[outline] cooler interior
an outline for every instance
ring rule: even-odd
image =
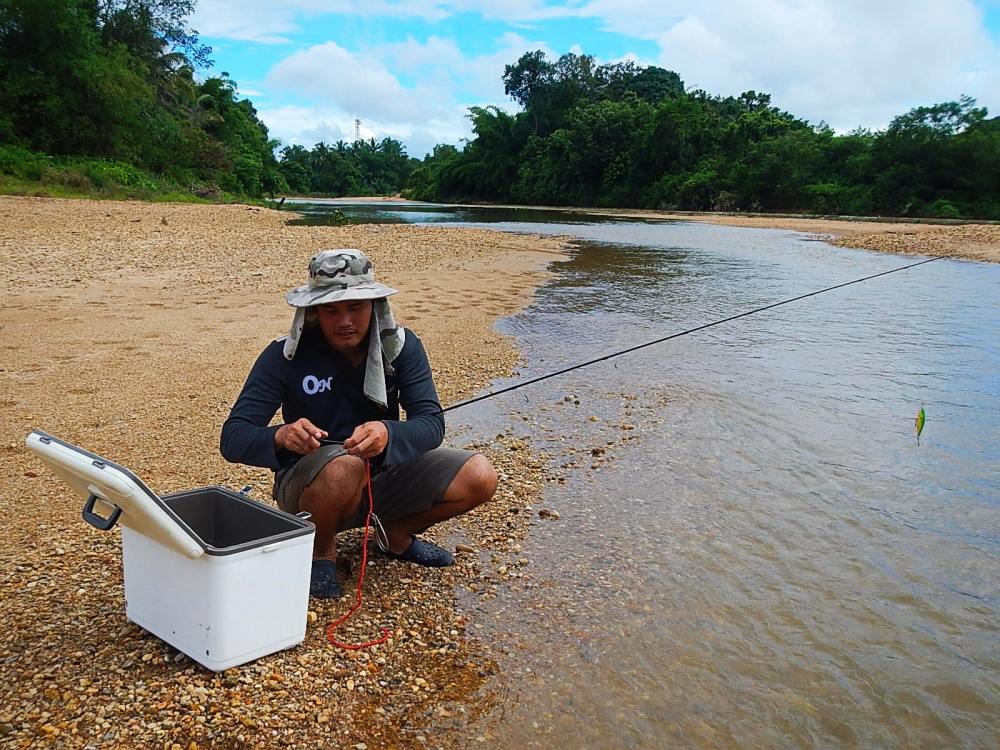
[[[162,498],[165,504],[174,511],[209,548],[215,548],[216,553],[231,553],[281,540],[311,533],[311,525],[303,520],[261,504],[223,488],[210,487],[179,493]]]

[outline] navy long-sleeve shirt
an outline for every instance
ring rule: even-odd
[[[365,365],[354,366],[343,356],[329,346],[318,327],[304,330],[294,358],[290,361],[283,356],[283,340],[273,341],[258,357],[222,429],[219,449],[227,461],[265,467],[276,471],[293,465],[302,455],[276,447],[274,435],[280,425],[268,426],[279,407],[285,424],[303,417],[327,432],[331,440],[344,441],[362,422],[382,420],[388,429],[388,444],[380,459],[381,465],[400,464],[441,445],[444,433],[444,420],[426,354],[419,339],[406,328],[403,349],[386,372],[388,409],[384,412],[363,394]],[[406,410],[407,421],[399,421],[400,407]]]

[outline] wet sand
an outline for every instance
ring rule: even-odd
[[[269,502],[270,471],[226,464],[217,452],[219,429],[253,361],[270,339],[285,334],[292,316],[282,297],[287,289],[304,282],[307,259],[320,248],[359,247],[374,259],[378,278],[402,290],[392,302],[397,319],[417,332],[428,349],[443,404],[470,394],[516,367],[518,352],[491,325],[525,304],[562,246],[559,240],[479,230],[409,226],[291,227],[284,223],[295,214],[239,205],[213,206],[0,197],[0,328],[2,332],[0,470],[7,479],[0,497],[0,674],[0,739],[6,746],[197,747],[436,747],[465,743],[464,730],[483,708],[479,688],[497,667],[454,602],[456,586],[486,601],[509,569],[515,572],[530,514],[510,512],[538,502],[542,477],[540,462],[524,443],[503,436],[484,448],[502,473],[496,502],[470,517],[433,529],[429,537],[469,546],[453,568],[436,572],[378,558],[368,569],[364,607],[338,635],[351,641],[374,637],[383,623],[393,630],[391,643],[363,652],[344,652],[325,643],[324,628],[354,601],[311,602],[307,639],[300,647],[215,675],[125,620],[118,532],[100,533],[80,521],[81,501],[24,448],[24,437],[40,428],[127,466],[161,494],[211,484],[254,487],[251,496]],[[342,561],[353,568],[344,589],[353,590],[360,556],[358,533],[342,537]]]

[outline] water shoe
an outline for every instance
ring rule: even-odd
[[[411,544],[404,552],[397,554],[390,552],[385,553],[388,557],[428,567],[444,567],[452,565],[454,561],[453,555],[447,550],[431,542],[413,536]]]
[[[310,590],[310,596],[325,599],[338,598],[342,596],[342,589],[337,580],[336,562],[328,560],[313,560],[311,569]]]

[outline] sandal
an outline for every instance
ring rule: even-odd
[[[413,536],[410,546],[403,552],[399,554],[388,551],[384,552],[390,558],[404,561],[427,567],[446,567],[454,564],[454,557],[449,551],[431,542]]]
[[[343,593],[337,578],[336,562],[328,560],[312,560],[310,586],[310,596],[318,598],[328,599],[341,597]]]

